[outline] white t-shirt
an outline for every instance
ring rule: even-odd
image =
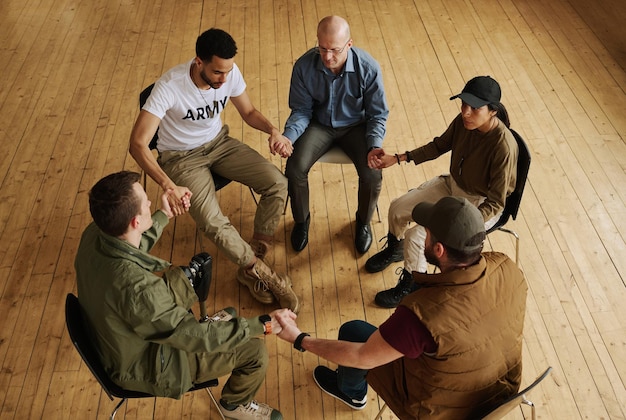
[[[230,97],[237,97],[245,91],[246,85],[242,75],[235,63],[225,82],[219,89],[200,90],[193,82],[190,75],[192,60],[175,67],[166,72],[156,83],[149,97],[142,108],[161,119],[159,127],[157,147],[159,151],[174,150],[190,150],[200,146],[214,139],[222,128],[222,121],[220,115],[224,109]]]

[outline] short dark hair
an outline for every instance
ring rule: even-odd
[[[211,28],[203,33],[197,38],[196,47],[196,54],[202,61],[211,61],[214,55],[224,59],[229,59],[235,56],[237,52],[237,47],[235,42],[231,35],[221,29]]]
[[[95,223],[106,234],[117,237],[125,233],[131,221],[141,210],[141,200],[134,191],[133,185],[139,181],[140,177],[139,173],[128,171],[121,171],[104,177],[93,186],[89,193],[89,202],[90,212]]]

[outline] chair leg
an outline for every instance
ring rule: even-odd
[[[197,228],[196,230],[196,234],[197,234],[200,247],[200,252],[204,251],[203,238],[203,234],[201,230]]]
[[[383,412],[385,411],[387,407],[386,403],[384,403],[381,409],[378,413],[374,419],[375,420],[383,419],[382,418]]]
[[[519,266],[519,241],[520,239],[518,234],[514,231],[507,229],[503,227],[501,227],[497,229],[499,230],[508,233],[514,236],[516,240],[516,250],[515,261],[518,266]]]
[[[535,406],[532,402],[528,400],[524,397],[521,403],[527,405],[531,407],[531,416],[532,420],[536,420],[536,417]]]
[[[121,400],[116,406],[112,412],[110,418],[110,420],[114,420],[116,414],[118,410],[127,400],[126,398],[122,398]]]
[[[219,406],[219,403],[214,396],[210,388],[205,388],[211,399],[222,420],[225,420],[225,418]]]
[[[257,205],[258,207],[258,202],[253,190],[252,187],[249,187],[250,192],[255,203],[255,205]]]

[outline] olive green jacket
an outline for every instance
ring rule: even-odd
[[[485,221],[489,220],[499,214],[504,208],[506,199],[516,187],[518,148],[517,142],[509,129],[498,119],[498,125],[491,131],[483,133],[478,130],[467,130],[463,125],[463,120],[460,113],[452,122],[444,133],[429,143],[410,152],[410,156],[416,165],[423,162],[434,159],[451,150],[450,174],[458,186],[468,193],[486,198],[478,207]]]
[[[169,221],[161,210],[152,215],[154,226],[144,234],[139,249],[124,241],[105,234],[93,223],[88,226],[82,235],[75,262],[79,302],[87,318],[104,367],[114,382],[126,389],[141,391],[160,396],[178,398],[193,386],[188,359],[193,353],[228,351],[263,333],[263,325],[256,319],[236,318],[230,322],[200,323],[188,310],[197,298],[183,272],[177,267],[166,272],[168,282],[153,273],[167,269],[171,263],[148,254]]]

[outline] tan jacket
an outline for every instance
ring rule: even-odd
[[[468,130],[464,128],[460,113],[452,122],[444,133],[429,143],[410,152],[411,158],[416,164],[431,160],[451,151],[450,174],[458,186],[468,193],[485,197],[485,201],[478,206],[485,221],[494,217],[503,210],[506,198],[515,188],[516,183],[518,148],[516,140],[510,130],[499,119],[497,127],[487,133],[483,133],[478,130]]]
[[[401,419],[453,419],[474,418],[518,391],[521,380],[521,367],[522,337],[527,289],[526,281],[517,266],[503,253],[485,253],[478,263],[470,267],[443,274],[420,274],[417,279],[422,287],[402,300],[401,304],[413,310],[431,333],[438,346],[436,353],[423,355],[416,359],[402,358],[370,371],[367,378],[368,382]]]

